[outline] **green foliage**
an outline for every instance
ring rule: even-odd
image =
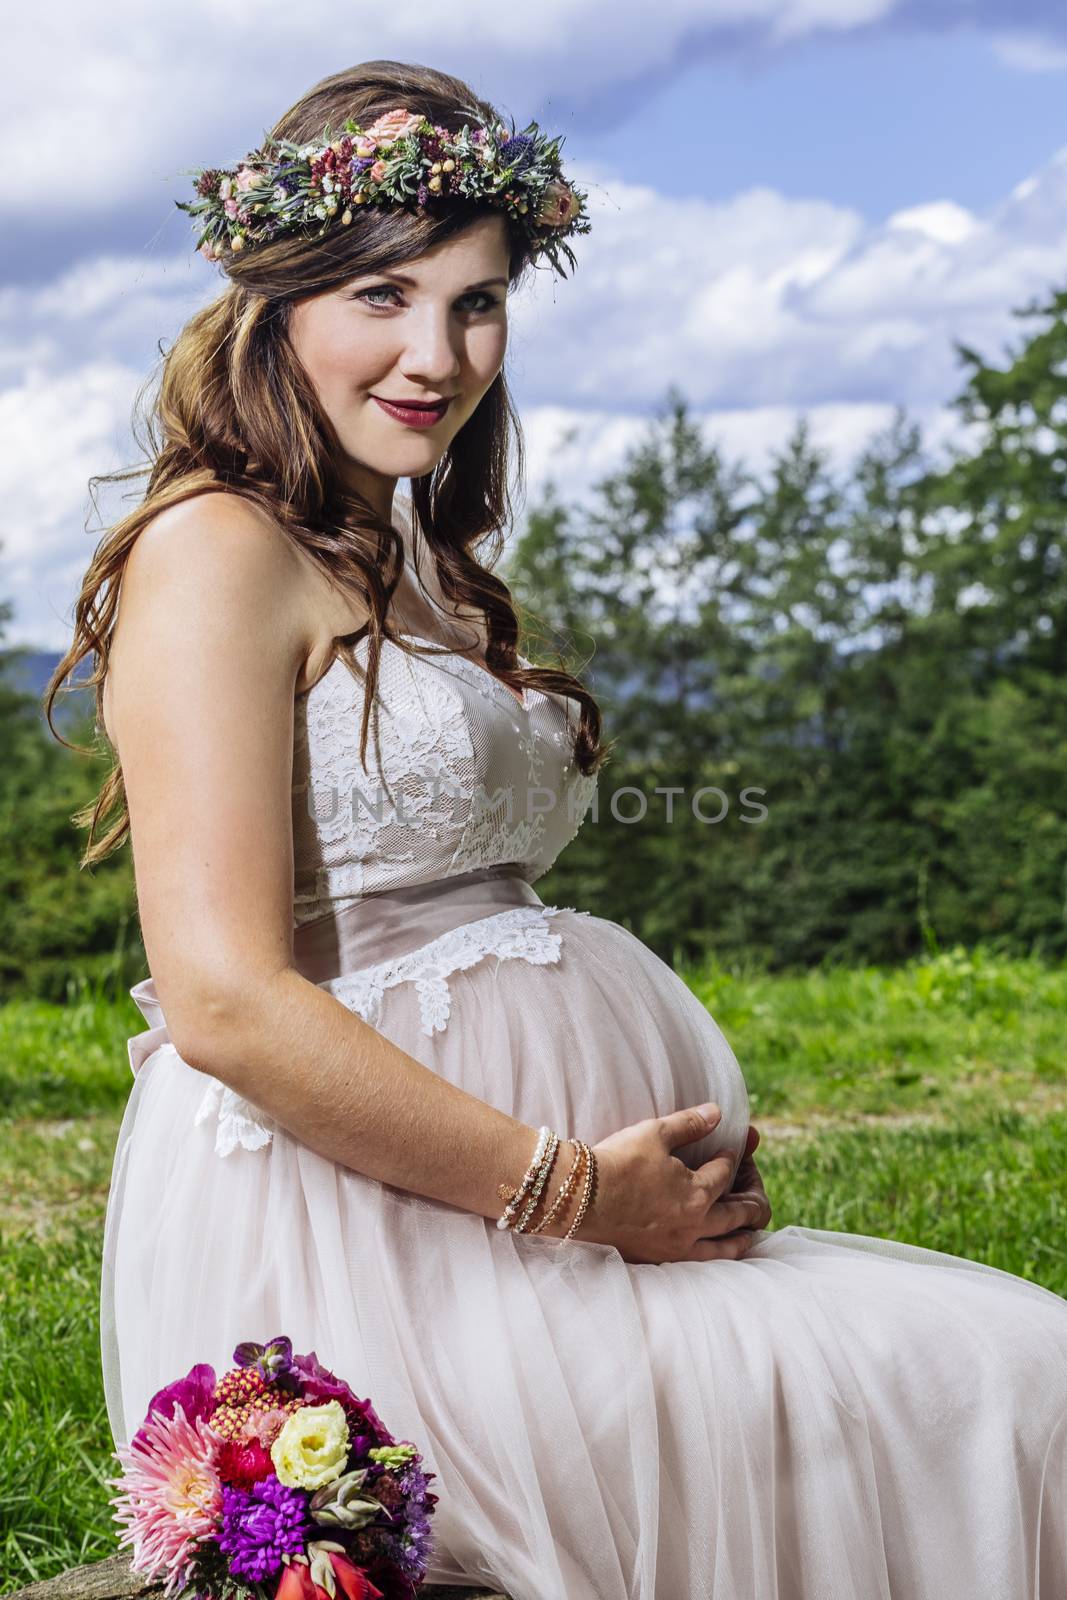
[[[959,347],[970,374],[958,402],[972,442],[935,470],[903,411],[867,445],[844,483],[833,480],[803,418],[760,482],[707,443],[677,391],[620,469],[597,483],[590,505],[564,508],[554,484],[534,511],[508,574],[530,617],[528,654],[554,644],[597,695],[615,751],[601,773],[597,807],[540,892],[586,905],[632,929],[667,959],[752,954],[779,970],[798,970],[822,962],[886,962],[955,942],[1064,957],[1067,946],[1067,293],[1023,313],[1043,323],[1001,371]],[[671,817],[663,788],[677,789]]]
[[[548,664],[557,650],[598,696],[613,749],[591,817],[539,888],[545,898],[589,908],[630,928],[667,960],[756,957],[774,970],[893,961],[956,944],[1064,958],[1067,936],[1067,291],[1018,313],[1037,326],[1000,367],[959,345],[966,380],[956,404],[971,436],[946,465],[932,466],[917,427],[900,410],[841,479],[831,473],[803,418],[761,476],[723,458],[673,388],[639,444],[583,505],[567,504],[554,483],[531,510],[507,574],[529,620],[524,651]],[[98,791],[105,764],[72,755],[42,733],[35,703],[5,683],[0,651],[0,724],[6,756],[0,786],[0,994],[64,998],[84,982],[124,990],[146,971],[128,849],[86,872],[76,865],[86,838],[70,817]]]
[[[772,1229],[791,1224],[896,1239],[990,1264],[1067,1295],[1062,1151],[1067,1134],[1067,1068],[1061,1048],[1067,1022],[1067,968],[981,950],[952,949],[892,967],[830,968],[797,976],[769,975],[755,963],[706,966],[684,974],[729,1037],[750,1085],[754,1121],[762,1135],[756,1158],[774,1209]],[[116,1473],[99,1372],[99,1276],[102,1224],[122,1110],[131,1080],[122,1040],[141,1020],[127,995],[113,1005],[89,998],[76,1007],[19,1000],[0,1010],[6,1076],[0,1087],[0,1454],[0,1593],[114,1552],[117,1536],[104,1479]]]
[[[112,1523],[105,1478],[117,1473],[101,1390],[98,1319],[100,1247],[98,1224],[50,1234],[46,1243],[29,1232],[11,1236],[0,1230],[0,1305],[4,1336],[0,1346],[3,1423],[0,1433],[0,1587],[4,1593],[86,1561],[114,1554],[118,1528]]]
[[[45,725],[37,699],[13,684],[11,669],[22,651],[4,648],[0,653],[0,745],[6,757],[0,767],[0,1001],[25,993],[52,1000],[74,998],[94,989],[112,993],[128,987],[145,973],[145,959],[137,924],[136,896],[129,854],[121,852],[87,871],[78,866],[87,835],[71,821],[75,812],[95,798],[107,770],[102,759],[83,757],[57,741]],[[93,747],[95,732],[90,718],[56,720],[69,744]],[[10,607],[0,608],[0,634],[10,619]]]
[[[733,1046],[748,1085],[753,1120],[786,1115],[858,1119],[887,1116],[958,1116],[1018,1102],[1052,1101],[1067,1108],[1067,1067],[1061,1046],[1067,1029],[1067,969],[1026,957],[1005,958],[980,947],[970,951],[958,947],[889,967],[826,966],[798,975],[771,974],[751,964],[739,969],[716,962],[682,972],[688,984],[714,1015]]]

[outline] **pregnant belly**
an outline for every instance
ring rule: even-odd
[[[748,1094],[735,1054],[709,1012],[671,968],[629,931],[609,920],[562,909],[548,921],[560,938],[558,959],[540,963],[491,956],[449,977],[450,1011],[446,1027],[429,1038],[420,1030],[413,984],[390,991],[379,1025],[395,1042],[452,1082],[534,1127],[547,1123],[564,1137],[576,1135],[592,1144],[639,1120],[714,1100],[723,1114],[718,1127],[695,1143],[675,1147],[677,1158],[694,1168],[722,1149],[742,1150],[749,1121]]]

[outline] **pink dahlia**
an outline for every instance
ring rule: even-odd
[[[185,1585],[198,1543],[215,1535],[222,1512],[222,1487],[216,1468],[221,1441],[204,1418],[198,1415],[190,1423],[180,1402],[170,1418],[153,1411],[130,1446],[120,1446],[115,1453],[125,1469],[122,1478],[106,1480],[124,1492],[108,1502],[115,1506],[114,1520],[127,1525],[118,1540],[119,1546],[133,1544],[132,1569],[145,1576],[166,1579],[164,1593],[169,1596]]]

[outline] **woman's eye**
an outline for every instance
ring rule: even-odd
[[[395,285],[382,285],[369,287],[355,292],[350,298],[362,300],[371,305],[383,305],[387,303],[370,297],[380,295],[398,295],[400,291]],[[468,307],[475,311],[488,311],[498,304],[498,297],[487,291],[473,291],[468,295],[462,296],[459,303],[461,305],[466,301],[481,301],[482,304]]]

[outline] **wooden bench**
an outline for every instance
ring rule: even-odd
[[[130,1571],[130,1552],[121,1552],[104,1560],[75,1567],[51,1579],[35,1583],[9,1594],[8,1600],[136,1600],[162,1594],[163,1582],[147,1583],[143,1577]],[[419,1600],[510,1600],[505,1595],[480,1589],[433,1585],[426,1585],[419,1592]]]

